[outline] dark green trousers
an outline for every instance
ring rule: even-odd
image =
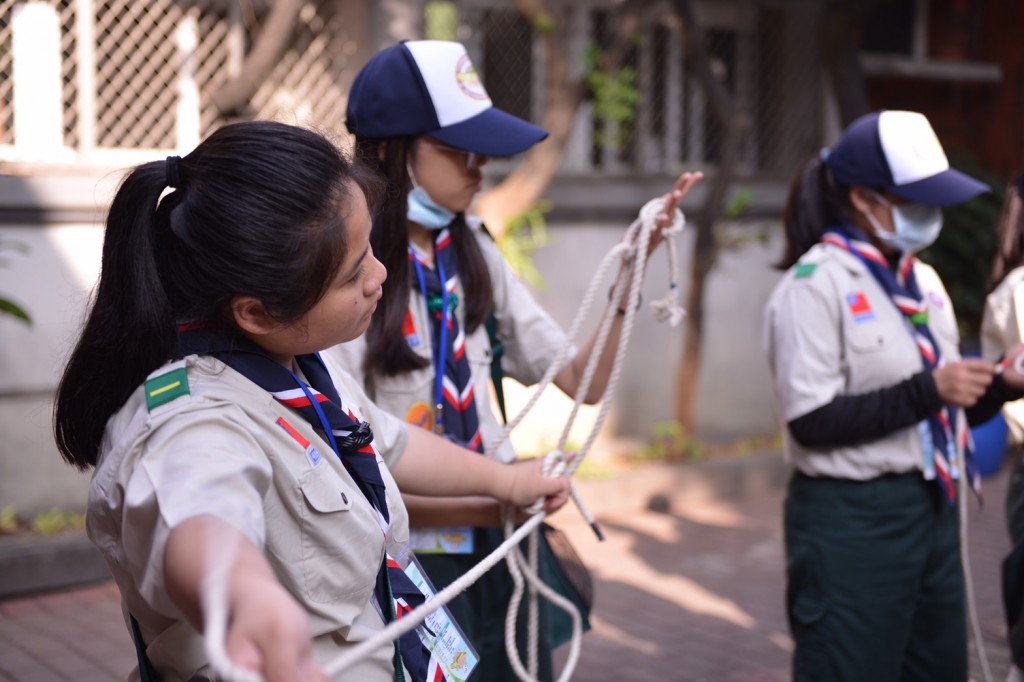
[[[967,678],[967,645],[965,600],[956,508],[950,505],[935,482],[924,481],[919,474],[885,476],[866,482],[811,478],[796,472],[789,482],[784,515],[787,562],[787,604],[790,626],[796,645],[793,658],[793,679],[799,682],[965,682]]]
[[[518,682],[508,657],[505,645],[505,619],[514,584],[505,562],[501,561],[471,586],[448,604],[449,611],[479,655],[480,663],[467,680],[473,682]],[[437,590],[441,590],[466,573],[504,541],[502,529],[475,528],[475,552],[469,555],[416,554],[418,559]],[[541,598],[540,603],[538,679],[552,680],[551,646],[547,636],[550,605]],[[517,644],[520,659],[528,669],[527,629],[528,625],[528,589],[524,594],[517,623]],[[524,541],[521,546],[525,555],[529,543]]]

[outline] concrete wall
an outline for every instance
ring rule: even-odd
[[[16,241],[29,249],[26,255],[4,249],[0,254],[7,264],[0,266],[0,294],[18,303],[32,315],[31,327],[6,316],[0,316],[0,507],[12,504],[20,515],[30,516],[57,506],[67,509],[77,509],[85,504],[88,477],[62,462],[53,443],[51,421],[53,391],[83,315],[90,290],[97,277],[102,243],[101,210],[112,191],[117,176],[89,176],[34,178],[0,175],[0,204],[3,208],[0,226],[0,242]]]
[[[730,228],[749,233],[762,230],[770,236],[767,244],[754,240],[745,245],[723,251],[707,285],[705,345],[700,380],[697,433],[701,437],[714,440],[774,432],[777,427],[772,405],[770,378],[760,344],[762,308],[779,274],[769,266],[781,251],[776,223],[766,221]],[[665,253],[661,249],[653,257],[643,291],[644,303],[636,323],[616,400],[612,429],[616,435],[645,438],[657,422],[673,419],[675,384],[684,338],[683,328],[656,322],[646,304],[665,295],[669,275]],[[557,223],[552,226],[553,242],[536,254],[535,262],[547,281],[547,289],[538,293],[538,299],[565,328],[570,324],[600,259],[622,237],[625,227],[579,223]],[[686,231],[677,239],[682,303],[685,299],[693,234]],[[610,281],[599,285],[598,303],[604,303]],[[584,325],[585,336],[595,328],[596,316]]]

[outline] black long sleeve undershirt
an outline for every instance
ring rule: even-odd
[[[938,410],[942,404],[931,372],[923,371],[895,385],[866,393],[847,396],[838,396],[829,403],[807,414],[790,421],[788,426],[794,439],[804,447],[828,447],[853,445],[878,439],[919,422]],[[986,422],[994,416],[1006,401],[1024,397],[1024,393],[1010,388],[998,374],[986,392],[973,407],[966,410],[968,421],[972,426]]]

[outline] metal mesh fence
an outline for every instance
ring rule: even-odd
[[[632,88],[635,101],[628,115],[606,117],[591,103],[586,119],[576,123],[587,128],[585,146],[567,153],[578,155],[569,165],[587,172],[672,172],[684,167],[710,167],[721,162],[726,129],[722,117],[710,104],[705,87],[695,75],[684,47],[680,20],[669,3],[639,3],[638,29],[629,35],[619,35],[623,25],[619,12],[629,3],[548,1],[546,5],[569,19],[557,29],[566,32],[565,40],[574,47],[569,53],[581,75],[594,56],[605,54],[619,40],[626,44],[617,65],[617,94]],[[784,173],[792,168],[792,158],[781,158],[787,149],[783,69],[789,69],[788,78],[812,84],[818,67],[810,61],[785,61],[782,15],[777,4],[755,0],[736,0],[732,2],[695,2],[697,23],[712,72],[723,87],[737,115],[744,121],[738,170],[743,175]],[[543,56],[538,31],[502,0],[460,0],[454,3],[458,10],[459,38],[468,44],[495,105],[538,123],[543,115]],[[802,125],[817,125],[817,121],[804,121]]]
[[[39,0],[56,13],[59,29],[62,144],[77,159],[87,159],[107,151],[173,149],[192,144],[224,121],[211,97],[237,73],[267,19],[270,3],[211,0]],[[595,59],[625,39],[611,90],[624,101],[612,106],[613,115],[591,98],[580,110],[564,166],[578,173],[666,173],[717,165],[722,158],[725,126],[693,71],[692,50],[684,49],[680,20],[669,2],[545,0],[561,22],[557,27],[575,78],[583,78]],[[794,126],[817,126],[817,121],[790,121],[785,82],[812,82],[816,75],[814,60],[793,59],[784,39],[784,9],[769,0],[695,0],[699,30],[712,69],[745,125],[738,168],[741,174],[774,174],[793,167],[790,151]],[[358,68],[368,36],[339,15],[340,0],[307,0],[301,8],[289,43],[243,114],[338,130],[344,118],[346,78]],[[452,36],[466,43],[497,107],[538,123],[544,116],[546,59],[538,30],[507,0],[458,0],[426,3],[428,11],[443,5]],[[14,61],[12,16],[23,0],[0,0],[0,159],[16,158]],[[637,6],[636,29],[623,35],[622,10]],[[189,82],[195,91],[192,113],[182,87]],[[182,125],[191,122],[192,136],[182,134]]]
[[[237,73],[267,14],[266,2],[258,12],[255,5],[229,2],[165,0],[57,0],[45,3],[56,13],[60,34],[60,77],[63,145],[84,160],[110,150],[171,150],[202,138],[225,120],[213,104],[212,95]],[[330,0],[311,0],[302,5],[289,45],[250,101],[246,115],[258,118],[274,118],[329,129],[336,128],[343,119],[345,97],[341,74],[356,54],[356,35],[336,17],[337,3]],[[13,150],[15,125],[14,33],[11,21],[19,4],[17,0],[0,0],[0,147],[9,147],[3,158],[18,160],[18,150]],[[198,95],[194,104],[183,95],[183,83],[191,84]],[[192,135],[182,136],[183,118],[196,121]],[[192,103],[196,111],[182,109]]]

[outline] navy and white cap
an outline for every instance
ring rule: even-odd
[[[357,75],[350,90],[346,118],[347,129],[358,137],[380,139],[428,134],[451,147],[488,156],[509,156],[522,152],[548,136],[547,131],[494,107],[463,45],[448,41],[406,41],[377,53]]]
[[[937,206],[948,206],[963,202],[990,190],[989,186],[951,168],[935,132],[925,116],[917,112],[887,110],[865,115],[849,125],[836,145],[823,156],[837,183],[848,186],[861,185],[885,191],[912,202]]]

